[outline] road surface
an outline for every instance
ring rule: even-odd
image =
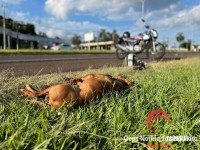
[[[114,54],[46,54],[30,55],[26,55],[28,54],[22,55],[19,54],[15,55],[0,55],[0,63],[6,63],[23,62],[36,62],[53,61],[61,61],[76,60],[74,59],[79,60],[96,59],[105,59],[116,58]]]
[[[118,66],[122,65],[123,61],[116,58],[115,55],[105,54],[96,55],[92,54],[82,54],[76,55],[64,54],[61,54],[57,55],[10,55],[0,56],[0,69],[1,71],[9,69],[13,72],[15,76],[30,75],[43,74],[73,71],[82,70],[90,68],[99,68],[105,66]]]
[[[16,76],[29,75],[44,74],[53,73],[64,72],[82,70],[90,68],[99,68],[105,66],[122,66],[123,62],[123,60],[118,60],[115,55],[116,54],[64,54],[44,55],[39,54],[41,55],[0,55],[0,68],[1,72],[4,70],[11,70],[14,74]],[[200,53],[186,53],[173,53],[167,53],[164,58],[165,60],[172,59],[179,59],[189,57],[200,56]],[[140,55],[139,57],[145,60],[145,55]]]

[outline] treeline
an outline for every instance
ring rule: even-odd
[[[38,36],[47,37],[46,33],[42,32],[40,32],[37,34],[35,30],[35,26],[34,24],[21,22],[15,21],[14,20],[10,18],[6,18],[5,21],[6,28],[12,30],[13,32],[17,32],[19,33],[33,35]],[[36,48],[37,46],[37,42],[31,42],[27,41],[19,40],[20,47],[27,48],[31,48],[29,47]],[[16,48],[17,40],[18,39],[11,38],[11,46],[12,48]],[[2,49],[3,41],[3,35],[0,35],[0,46]],[[0,16],[0,26],[3,26],[3,16]],[[7,44],[8,46],[8,43]],[[31,45],[33,46],[30,46]]]
[[[112,41],[116,42],[118,40],[119,36],[120,35],[116,32],[118,31],[114,29],[112,32],[106,31],[106,29],[101,29],[95,37],[93,41],[90,42],[99,42]],[[82,37],[80,35],[76,34],[71,38],[71,43],[77,47],[79,47],[80,44],[85,42],[83,40],[82,42]]]
[[[5,20],[6,28],[11,30],[15,32],[18,32],[24,34],[36,35],[38,36],[47,37],[46,33],[42,32],[40,32],[37,34],[35,30],[35,26],[34,24],[21,22],[15,21],[10,18],[6,19]],[[0,16],[0,26],[3,26],[3,18],[4,17]]]
[[[20,22],[15,21],[9,18],[7,19],[5,19],[6,28],[11,30],[15,32],[19,32],[24,34],[37,35],[35,31],[35,25],[30,23],[26,23]],[[3,26],[3,18],[4,17],[0,16],[0,26]]]
[[[183,33],[181,32],[177,34],[176,39],[179,44],[179,48],[184,48],[189,50],[190,51],[195,48],[197,48],[197,45],[194,45],[192,40],[191,39],[185,40],[185,37]]]

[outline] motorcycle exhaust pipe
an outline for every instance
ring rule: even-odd
[[[120,49],[124,51],[130,51],[128,49],[123,46],[119,44],[117,44],[114,46],[118,49]]]

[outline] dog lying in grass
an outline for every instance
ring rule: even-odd
[[[65,104],[74,103],[76,107],[77,106],[81,106],[95,99],[99,98],[108,93],[121,90],[127,87],[133,86],[134,84],[128,79],[122,76],[118,76],[115,78],[109,75],[99,74],[90,74],[77,78],[69,79],[69,84],[62,83],[51,86],[42,91],[38,91],[32,88],[30,85],[26,84],[24,85],[24,89],[20,89],[20,93],[27,96],[36,97],[40,98],[43,97],[43,98],[47,96],[49,105],[50,105],[54,107],[60,107]],[[32,100],[28,100],[30,103],[37,104],[41,106],[45,106],[45,103],[38,101]],[[74,89],[72,85],[73,84],[77,85]]]

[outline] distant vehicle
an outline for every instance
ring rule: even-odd
[[[51,49],[53,50],[71,50],[72,49],[71,45],[67,44],[59,44],[55,46],[52,46]]]

